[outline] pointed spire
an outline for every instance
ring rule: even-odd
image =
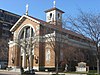
[[[29,5],[27,3],[26,8],[26,15],[28,15],[28,11]]]
[[[54,0],[53,3],[54,4],[53,7],[56,7],[56,1]]]

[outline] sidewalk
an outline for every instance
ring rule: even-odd
[[[0,75],[2,74],[15,75],[20,75],[20,73],[18,72],[13,72],[5,70],[0,70]],[[57,74],[55,72],[35,72],[36,75],[48,75]],[[77,74],[65,73],[58,73],[61,75],[88,75],[86,74]]]
[[[21,74],[17,72],[13,72],[5,70],[0,70],[0,75],[2,74],[13,75],[19,75]]]
[[[57,74],[55,72],[35,72],[36,75],[48,75]],[[64,73],[60,73],[58,74],[65,75]]]
[[[36,72],[35,71],[36,75],[48,75],[57,74],[54,72]],[[61,75],[88,75],[86,74],[77,74],[65,73],[58,73]]]
[[[65,74],[66,75],[88,75],[86,74],[67,74],[69,73]]]

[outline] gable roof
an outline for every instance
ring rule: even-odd
[[[43,12],[47,12],[46,13],[54,10],[61,11],[59,12],[63,13],[65,12],[55,7],[50,9],[49,9]]]
[[[26,15],[23,15],[14,25],[10,30],[12,32],[16,30],[20,25],[20,23],[21,23],[27,18],[39,24],[40,24],[40,20],[37,19]]]

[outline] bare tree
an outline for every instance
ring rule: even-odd
[[[56,70],[56,74],[58,74],[58,70],[59,56],[60,48],[61,42],[61,38],[58,37],[59,31],[56,29],[51,28],[47,28],[45,32],[44,31],[45,35],[42,37],[46,40],[44,41],[48,46],[49,44],[52,49],[53,51],[54,49],[55,55],[55,62]]]
[[[39,36],[38,38],[36,34],[34,37],[31,37],[23,39],[15,39],[14,42],[17,43],[20,49],[23,48],[25,53],[27,54],[25,55],[29,55],[28,56],[27,60],[28,58],[28,64],[29,68],[28,69],[30,74],[32,70],[32,64],[31,66],[32,62],[31,60],[32,56],[32,50],[33,48],[37,48],[38,44]],[[22,66],[19,67],[22,68]]]
[[[80,15],[75,18],[69,17],[67,18],[69,19],[65,19],[64,23],[64,27],[69,29],[73,31],[74,32],[78,33],[79,34],[85,38],[87,41],[87,38],[90,38],[91,40],[90,39],[88,43],[91,44],[93,45],[91,46],[95,46],[96,55],[97,63],[97,72],[99,75],[99,54],[98,50],[99,52],[100,40],[100,14],[85,13],[81,11],[80,10]]]
[[[64,58],[66,61],[66,62],[69,66],[68,70],[69,69],[70,70],[74,70],[76,65],[77,65],[78,62],[81,62],[86,61],[85,55],[86,56],[83,51],[82,49],[79,49],[75,47],[71,46],[68,45],[67,48],[62,49],[64,50]],[[85,53],[86,53],[86,52],[85,51]]]

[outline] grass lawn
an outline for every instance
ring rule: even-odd
[[[96,70],[91,70],[88,72],[67,72],[65,73],[76,74],[82,74],[93,75],[98,75]],[[99,73],[99,75],[100,75],[100,74]]]

